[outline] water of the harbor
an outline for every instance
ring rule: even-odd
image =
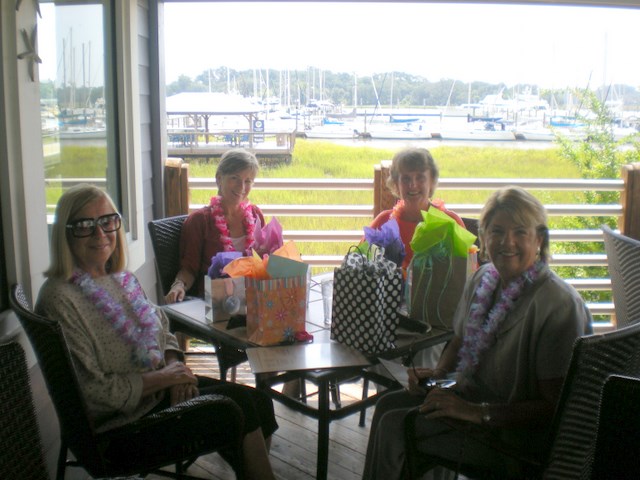
[[[441,146],[466,147],[491,147],[511,149],[536,150],[544,150],[554,148],[555,144],[551,141],[510,139],[506,140],[495,140],[443,139],[436,136],[429,138],[416,138],[388,139],[370,138],[365,135],[357,136],[353,138],[333,138],[329,135],[325,138],[310,138],[306,141],[315,142],[328,142],[340,145],[357,147],[368,146],[374,148],[392,149],[396,150],[411,146],[430,149]],[[422,125],[421,129],[430,132],[441,132],[445,130],[467,131],[475,126],[483,126],[468,122],[467,115],[433,116],[422,116],[412,125]],[[383,127],[392,127],[387,117],[380,117],[374,118],[360,116],[356,119],[345,120],[335,128],[364,133]],[[266,122],[271,128],[296,129],[299,133],[315,127],[300,121],[271,119]],[[403,111],[403,116],[411,116],[411,112]],[[543,119],[537,117],[529,120],[540,121]],[[397,123],[396,128],[401,129],[403,124]],[[331,125],[322,128],[331,129]]]

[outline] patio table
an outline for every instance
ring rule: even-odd
[[[361,414],[360,424],[363,425],[366,408],[373,406],[385,390],[368,397],[368,392],[363,390],[363,398],[345,405],[340,404],[331,409],[331,389],[342,381],[360,379],[390,388],[400,388],[397,382],[368,368],[378,363],[377,357],[366,356],[360,352],[330,339],[330,327],[324,325],[322,301],[319,284],[320,277],[314,277],[310,293],[306,330],[315,337],[311,343],[265,347],[254,344],[248,340],[245,326],[227,329],[228,321],[209,323],[205,317],[205,301],[198,299],[191,300],[162,307],[170,319],[171,328],[199,339],[246,351],[253,374],[267,373],[271,375],[257,375],[256,387],[266,391],[274,399],[295,410],[318,420],[317,466],[316,479],[323,480],[327,479],[328,461],[329,427],[331,421],[357,413]],[[447,341],[453,336],[453,331],[434,328],[428,333],[420,334],[399,328],[396,348],[382,353],[378,356],[389,359],[398,358]],[[318,389],[318,407],[306,403],[306,398],[297,399],[288,396],[272,387],[296,379],[311,381]]]

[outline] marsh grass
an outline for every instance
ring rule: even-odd
[[[538,150],[527,150],[486,147],[435,147],[430,149],[440,170],[440,178],[579,178],[578,170],[559,154],[558,149]],[[332,178],[369,179],[373,177],[374,167],[383,160],[391,160],[396,150],[334,145],[329,142],[297,140],[291,164],[261,168],[259,175],[264,178]],[[309,191],[293,190],[289,191],[254,189],[249,196],[256,205],[300,205],[319,204],[342,205],[373,205],[373,191]],[[370,222],[371,218],[353,217],[283,217],[277,217],[284,230],[321,230],[325,231],[360,230]],[[483,204],[492,192],[481,190],[437,190],[434,197],[443,199],[447,204]],[[299,242],[298,247],[303,254],[314,255],[342,255],[351,245],[344,242]],[[585,202],[578,192],[546,191],[532,191],[544,204]],[[213,177],[217,161],[192,161],[189,166],[190,177]],[[191,203],[206,204],[214,191],[191,191]],[[552,217],[549,224],[553,228],[561,228],[561,220]]]
[[[439,167],[441,178],[537,178],[564,179],[581,178],[579,170],[554,147],[546,150],[527,150],[486,147],[446,147],[429,144],[425,147],[430,149]],[[397,150],[335,145],[329,142],[297,140],[291,164],[270,165],[262,167],[259,175],[264,178],[323,178],[372,179],[375,166],[384,160],[390,160]],[[250,196],[252,202],[258,205],[310,205],[314,204],[337,205],[373,205],[373,191],[351,191],[331,190],[315,191],[293,190],[289,191],[253,189]],[[106,148],[68,146],[62,148],[60,156],[62,160],[47,170],[47,179],[74,177],[104,178],[107,161]],[[371,218],[355,217],[283,217],[277,218],[285,230],[360,231],[371,222]],[[443,199],[447,204],[483,204],[492,192],[482,190],[436,191],[435,197]],[[296,245],[303,255],[344,255],[352,244],[345,242],[300,242]],[[583,192],[532,190],[533,194],[544,204],[557,204],[588,203],[588,199]],[[214,178],[217,160],[189,160],[189,175],[195,178]],[[584,268],[563,268],[561,273],[564,278],[601,276],[600,271]],[[206,204],[215,191],[191,190],[190,203],[195,204]],[[47,204],[55,206],[63,189],[54,182],[49,184],[46,193]],[[573,218],[550,217],[549,225],[551,229],[571,228]],[[553,243],[552,253],[572,253],[575,249],[575,243]],[[314,273],[329,269],[316,267]]]
[[[483,147],[446,147],[437,145],[430,149],[439,167],[441,178],[580,178],[577,169],[559,154],[559,149],[529,150]],[[299,139],[296,143],[292,161],[288,164],[262,166],[259,176],[265,178],[324,178],[369,179],[373,177],[374,166],[393,157],[396,149],[382,149],[365,146],[342,146],[327,142]],[[320,191],[254,189],[249,197],[256,205],[309,205],[314,204],[337,205],[373,205],[373,191],[324,190]],[[65,159],[47,172],[48,178],[71,177],[103,178],[106,162],[106,148],[68,146],[62,149],[61,158]],[[285,230],[323,230],[327,231],[360,230],[370,222],[371,218],[353,217],[283,217],[277,218]],[[435,197],[443,199],[447,204],[483,204],[491,191],[474,190],[454,191],[436,191]],[[301,253],[313,255],[343,254],[349,246],[343,242],[300,242]],[[577,192],[547,192],[538,190],[533,192],[544,204],[584,202]],[[189,161],[189,175],[194,178],[214,178],[217,160],[203,159]],[[192,190],[190,201],[194,204],[206,204],[215,192],[208,190]],[[62,189],[54,183],[47,191],[47,204],[56,204]],[[551,225],[557,229],[559,220],[551,219]]]

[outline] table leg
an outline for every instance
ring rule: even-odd
[[[366,400],[368,396],[368,392],[369,382],[368,378],[364,378],[363,380],[363,384],[362,401]],[[361,412],[360,413],[359,424],[360,428],[365,426],[366,414],[366,408],[362,408]]]
[[[328,472],[329,439],[330,407],[329,380],[322,380],[318,386],[318,407],[319,411],[318,422],[317,466],[316,480],[326,480]]]

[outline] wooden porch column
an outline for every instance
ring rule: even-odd
[[[640,240],[640,163],[629,164],[622,167],[621,176],[624,182],[624,189],[621,195],[621,203],[623,211],[622,217],[620,218],[618,226],[622,234],[635,239]]]
[[[167,217],[185,214],[189,213],[188,163],[179,158],[168,158],[165,163],[165,186],[165,213]]]
[[[396,199],[389,189],[387,187],[387,180],[390,174],[389,172],[391,163],[389,160],[384,160],[378,165],[374,166],[374,218],[382,211],[390,209],[394,206]]]

